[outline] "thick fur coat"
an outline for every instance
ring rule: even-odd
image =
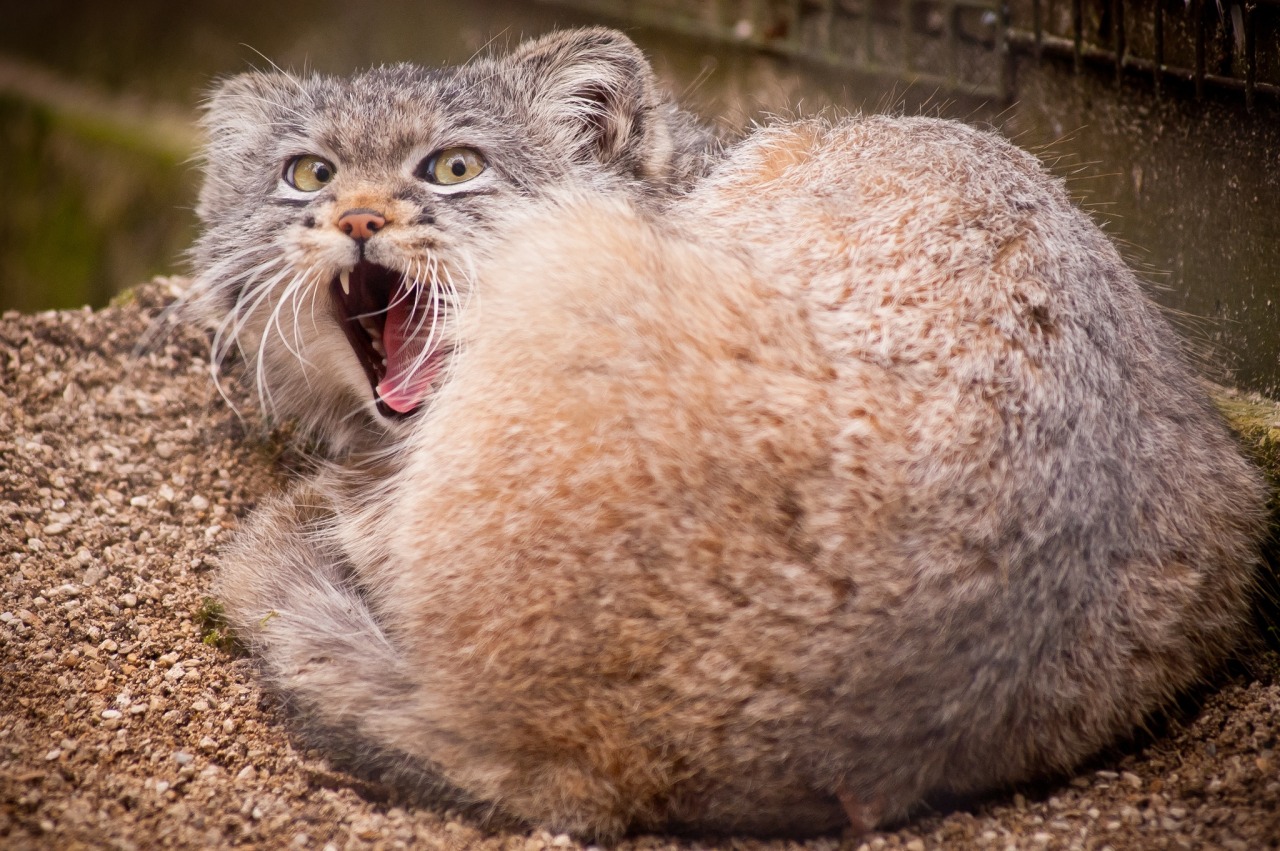
[[[628,180],[552,184],[505,210],[487,209],[484,239],[470,244],[469,297],[450,304],[448,368],[421,409],[359,443],[338,429],[341,459],[259,509],[226,557],[218,589],[236,626],[313,738],[351,761],[517,820],[604,839],[636,828],[812,834],[850,821],[864,829],[901,819],[928,798],[975,794],[1070,767],[1135,727],[1223,658],[1241,630],[1262,528],[1264,492],[1184,360],[1176,338],[1107,239],[1033,157],[991,134],[933,119],[871,117],[760,128],[703,174],[640,191],[643,168],[627,165]],[[276,341],[285,382],[313,382],[316,407],[340,383],[346,419],[383,417],[338,328],[323,350],[352,380],[316,371]],[[247,314],[249,363],[271,345],[265,306],[286,297],[273,290]],[[309,321],[335,326],[326,265],[317,276],[316,313],[290,342],[310,346]],[[319,424],[337,416],[303,406],[292,413]],[[673,156],[704,164],[701,142]],[[394,239],[394,223],[360,246]]]

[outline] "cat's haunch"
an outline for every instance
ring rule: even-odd
[[[1035,159],[994,135],[938,119],[870,117],[759,128],[724,152],[658,93],[641,55],[619,34],[592,29],[554,34],[504,57],[438,73],[393,67],[343,80],[250,76],[229,81],[212,102],[194,304],[216,331],[215,358],[239,345],[268,412],[300,419],[336,459],[258,509],[225,556],[217,587],[235,627],[313,742],[395,784],[505,818],[602,839],[637,829],[800,834],[893,823],[932,798],[975,795],[1070,768],[1131,730],[1223,659],[1245,623],[1266,495],[1184,359],[1177,339],[1105,236]]]

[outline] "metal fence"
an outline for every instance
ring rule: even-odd
[[[835,68],[889,76],[962,94],[1007,100],[1013,97],[1018,58],[1069,62],[1078,73],[1092,68],[1113,74],[1118,82],[1146,79],[1158,94],[1184,89],[1195,96],[1241,97],[1252,108],[1256,98],[1280,96],[1280,0],[920,0],[597,0],[570,0],[568,4],[644,24],[756,47]]]

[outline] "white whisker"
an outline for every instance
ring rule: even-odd
[[[242,354],[244,350],[239,341],[239,335],[250,313],[245,309],[246,301],[255,289],[254,277],[270,272],[277,264],[283,265],[283,258],[273,258],[221,283],[219,288],[224,290],[239,285],[239,290],[236,301],[218,327],[211,344],[211,356],[217,363],[221,363],[233,342],[239,347]]]
[[[289,352],[304,367],[303,372],[304,378],[310,387],[310,373],[315,367],[300,349],[291,344],[280,324],[280,314],[286,303],[292,304],[294,334],[292,338],[294,345],[301,339],[298,329],[297,315],[300,302],[298,295],[299,290],[313,279],[313,273],[296,273],[281,294],[271,313],[266,328],[274,327],[281,342]],[[265,329],[263,346],[265,350]]]

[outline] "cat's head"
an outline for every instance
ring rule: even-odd
[[[648,62],[630,40],[613,30],[588,29],[555,33],[522,45],[508,56],[482,59],[458,68],[427,70],[407,65],[378,68],[347,78],[251,72],[222,82],[208,102],[204,123],[208,135],[198,213],[204,229],[192,252],[195,270],[188,306],[212,331],[214,364],[238,350],[267,415],[299,421],[304,431],[336,452],[376,445],[402,431],[448,374],[458,313],[484,295],[473,271],[502,233],[502,218],[566,187],[656,199],[676,189],[700,169],[711,139],[660,94]]]

